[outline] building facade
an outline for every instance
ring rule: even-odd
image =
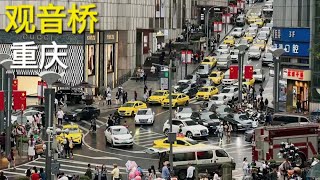
[[[297,102],[300,101],[303,109],[308,111],[310,103],[311,69],[312,62],[310,59],[311,54],[310,51],[310,40],[312,36],[311,29],[311,15],[310,11],[311,7],[311,0],[284,0],[280,1],[274,1],[273,4],[274,11],[273,18],[272,43],[275,48],[283,48],[285,51],[281,58],[281,74],[283,79],[287,81],[287,88],[284,90],[287,95],[286,100],[286,110],[290,112],[294,111],[296,108]]]
[[[191,19],[192,5],[196,4],[195,1],[183,0],[85,0],[81,1],[70,0],[66,1],[50,0],[36,0],[28,1],[2,0],[0,8],[0,53],[6,53],[13,54],[11,49],[12,43],[34,41],[37,46],[45,45],[55,41],[59,44],[68,44],[68,57],[60,60],[68,66],[62,81],[66,83],[74,85],[84,81],[94,84],[98,87],[115,86],[121,77],[132,72],[137,67],[143,65],[144,60],[149,53],[156,50],[156,44],[160,42],[167,42],[171,39],[176,38],[182,31],[184,22]],[[11,23],[6,15],[6,6],[15,6],[23,4],[34,5],[34,14],[35,24],[37,28],[41,25],[40,20],[35,16],[40,13],[39,6],[46,6],[50,3],[65,7],[64,14],[75,4],[79,6],[83,4],[96,4],[97,17],[98,21],[95,26],[95,33],[77,34],[72,34],[67,26],[68,19],[63,21],[63,32],[61,35],[53,34],[42,34],[38,31],[34,34],[15,34],[15,32],[6,33],[4,29]],[[37,82],[39,79],[37,76],[38,70],[16,70],[21,87],[29,87],[27,94],[35,94],[37,89]],[[36,59],[39,63],[41,50],[38,49]],[[64,70],[59,67],[52,67],[53,70],[61,72]]]

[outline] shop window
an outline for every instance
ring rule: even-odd
[[[218,150],[216,150],[216,156],[219,157],[228,157],[228,155],[224,150],[220,149]]]
[[[213,152],[211,151],[203,151],[201,152],[197,152],[197,159],[201,160],[202,159],[212,159],[213,157]]]

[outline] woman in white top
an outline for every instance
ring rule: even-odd
[[[30,138],[28,142],[28,153],[29,161],[32,161],[35,155],[35,145],[36,141],[35,140],[33,137],[33,135],[30,135]]]
[[[249,166],[248,168],[249,165],[247,161],[247,158],[244,158],[242,166],[243,171],[244,175],[244,176],[248,175],[248,170]]]

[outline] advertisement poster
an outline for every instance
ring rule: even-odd
[[[88,76],[96,75],[95,74],[95,58],[94,45],[89,45],[88,48],[88,58],[87,56],[88,63],[87,61],[88,67]]]
[[[107,64],[107,73],[111,73],[114,72],[114,44],[107,44],[105,47],[105,53],[106,57],[105,57]]]

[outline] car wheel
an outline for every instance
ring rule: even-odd
[[[178,174],[178,178],[181,179],[188,179],[186,178],[187,174],[187,171],[185,170],[180,170]]]
[[[193,136],[191,132],[187,132],[186,135],[186,137],[190,138],[191,140]]]
[[[79,121],[77,122],[81,121],[81,120],[80,116],[76,116],[76,121]]]
[[[233,125],[232,128],[235,133],[236,131],[237,133],[238,129],[237,125]]]
[[[164,131],[164,135],[167,137],[168,137],[169,131],[169,129],[165,129]]]
[[[189,105],[189,101],[186,101],[185,106],[188,106]]]

